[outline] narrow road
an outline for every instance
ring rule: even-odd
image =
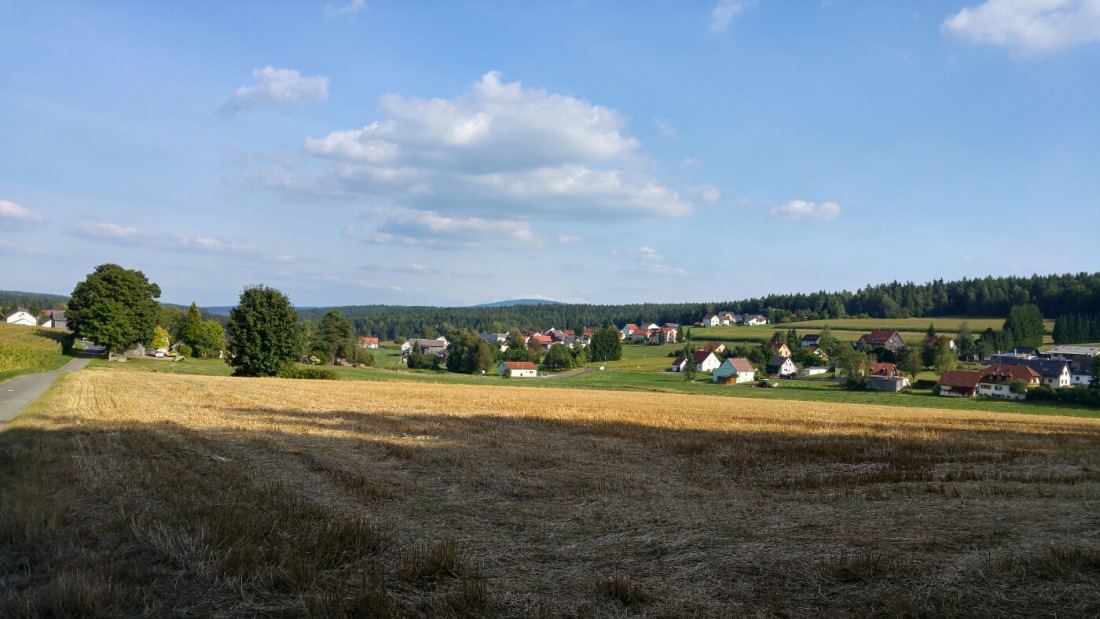
[[[90,359],[102,355],[103,351],[102,347],[92,347],[80,352],[77,358],[73,359],[60,369],[52,371],[19,376],[0,383],[0,429],[33,402],[39,398],[56,380],[62,374],[82,369],[87,365]]]

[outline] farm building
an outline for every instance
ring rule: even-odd
[[[801,376],[809,376],[822,375],[828,373],[828,368],[820,366],[815,366],[811,367],[807,367],[802,369],[800,373]]]
[[[893,352],[896,352],[904,347],[904,342],[897,331],[887,330],[876,330],[860,337],[856,343],[856,347],[863,350],[878,348],[885,348]]]
[[[905,377],[895,376],[872,375],[868,377],[867,389],[874,391],[900,392],[905,388],[909,386],[909,379]]]
[[[981,371],[956,370],[947,372],[942,375],[938,383],[939,387],[939,395],[949,397],[975,397],[977,394],[977,388],[982,375]]]

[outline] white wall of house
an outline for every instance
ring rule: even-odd
[[[994,384],[981,382],[978,384],[977,395],[1008,399],[1023,399],[1026,395],[1012,393],[1008,384]]]
[[[5,320],[8,324],[12,324],[30,326],[37,326],[38,322],[33,315],[28,312],[21,310],[19,310],[7,316]]]

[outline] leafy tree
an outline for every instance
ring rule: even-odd
[[[836,366],[844,375],[847,389],[860,390],[866,389],[868,382],[867,373],[870,363],[868,353],[844,345],[836,357]]]
[[[543,365],[550,369],[560,370],[572,368],[573,363],[573,358],[567,347],[561,344],[553,344],[547,352],[543,359]]]
[[[507,348],[503,354],[502,360],[507,361],[529,361],[529,352],[527,349],[527,343],[524,341],[523,336],[518,329],[513,328],[508,331],[505,341]]]
[[[1027,391],[1027,384],[1024,380],[1020,379],[1016,379],[1011,382],[1009,386],[1009,391],[1014,394],[1022,395],[1026,395]]]
[[[921,352],[915,347],[907,346],[901,351],[898,363],[899,370],[909,375],[915,380],[916,376],[924,368]]]
[[[821,330],[818,342],[819,348],[824,349],[827,355],[832,355],[837,349],[838,351],[839,342],[833,334],[828,324],[826,324]]]
[[[1094,357],[1092,368],[1092,379],[1090,380],[1089,389],[1093,395],[1100,395],[1100,356]]]
[[[975,354],[975,339],[967,321],[963,321],[959,326],[957,337],[958,354],[963,360],[968,360]]]
[[[792,328],[787,331],[785,342],[792,353],[800,346],[800,339],[798,335],[796,330]]]
[[[84,311],[84,315],[81,335],[105,347],[110,358],[111,354],[127,348],[137,340],[132,325],[132,319],[123,304],[111,299],[105,299],[95,303]]]
[[[415,343],[407,359],[407,366],[411,369],[422,369],[439,370],[441,359],[438,355],[431,353],[423,353],[419,345]]]
[[[210,320],[202,322],[199,332],[199,347],[204,358],[211,356],[224,347],[225,343],[225,332],[222,326],[218,322]]]
[[[934,326],[934,323],[930,323],[926,332],[925,336],[926,340],[931,339],[937,337],[937,333]]]
[[[1003,330],[1011,334],[1016,346],[1032,346],[1037,347],[1042,345],[1045,326],[1044,326],[1042,314],[1036,305],[1027,304],[1012,307],[1004,324]]]
[[[201,346],[200,341],[200,333],[202,326],[202,319],[201,314],[195,302],[192,302],[185,316],[182,329],[179,340],[193,348],[197,348]]]
[[[174,305],[159,305],[157,320],[157,324],[162,326],[167,330],[169,345],[175,341],[179,341],[186,313],[179,307]]]
[[[598,362],[620,360],[622,357],[622,347],[619,330],[609,324],[596,330],[593,334],[590,349],[592,356],[592,360]]]
[[[170,345],[169,334],[167,330],[159,325],[156,325],[154,332],[154,337],[152,343],[152,347],[156,350],[168,349]]]
[[[352,336],[352,329],[350,325],[341,315],[339,310],[331,310],[322,318],[317,331],[317,339],[314,345],[325,352],[325,356],[329,359],[330,364],[335,364],[336,358],[347,358]]]
[[[955,353],[950,347],[950,342],[948,338],[944,337],[939,339],[934,347],[933,363],[932,367],[937,374],[941,375],[956,368],[958,359]]]
[[[123,350],[136,342],[151,343],[153,338],[160,306],[155,300],[161,293],[159,286],[150,282],[141,271],[129,270],[114,264],[104,264],[99,266],[74,288],[67,310],[68,325],[77,336],[97,341],[93,333],[105,334],[109,332],[116,336],[128,333],[129,341],[121,342],[116,339],[110,350]],[[103,301],[113,301],[121,307],[126,323],[126,329],[119,329],[115,308],[107,309],[95,307]],[[112,321],[111,325],[97,324],[97,320],[108,318]]]
[[[247,287],[242,293],[237,306],[230,311],[229,328],[228,363],[235,368],[234,374],[240,376],[273,376],[278,373],[283,363],[297,358],[301,351],[296,313],[286,295],[275,289],[262,286]]]
[[[492,365],[494,356],[490,347],[479,335],[476,331],[471,332],[465,329],[455,329],[448,333],[449,346],[446,366],[449,372],[472,374],[489,369]]]

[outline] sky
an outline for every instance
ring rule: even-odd
[[[247,285],[277,287],[299,306],[378,304],[463,306],[524,297],[601,304],[735,300],[774,293],[850,290],[883,282],[1100,271],[1100,0],[840,0],[781,2],[775,0],[515,2],[337,0],[333,2],[0,2],[0,289],[66,294],[100,263],[140,270],[162,288],[162,302],[232,306]]]

